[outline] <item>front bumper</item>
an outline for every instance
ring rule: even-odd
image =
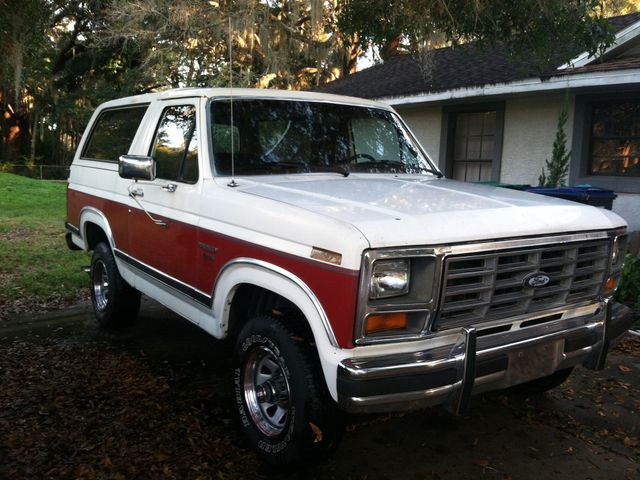
[[[404,410],[443,404],[458,414],[463,412],[468,405],[472,394],[505,388],[549,375],[557,371],[580,364],[592,369],[602,368],[610,343],[628,329],[633,319],[631,312],[622,310],[607,300],[578,308],[546,312],[524,322],[513,322],[507,331],[496,332],[495,326],[478,329],[470,327],[434,336],[433,343],[438,346],[408,353],[400,353],[381,356],[367,356],[345,359],[338,366],[337,388],[339,405],[344,409],[353,413]]]

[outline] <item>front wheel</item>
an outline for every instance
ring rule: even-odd
[[[112,251],[108,245],[102,242],[95,247],[91,262],[90,275],[90,292],[95,316],[100,325],[105,328],[117,328],[127,326],[135,321],[140,307],[140,293],[128,284],[119,274]]]
[[[278,318],[266,315],[257,317],[248,322],[238,336],[234,352],[235,397],[241,432],[246,441],[267,462],[273,465],[294,465],[320,461],[338,445],[344,431],[345,414],[339,410],[327,390],[316,353],[305,336],[296,334]]]

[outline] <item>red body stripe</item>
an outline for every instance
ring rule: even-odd
[[[69,189],[67,196],[68,222],[79,227],[80,208],[90,206],[102,212],[108,219],[118,248],[135,258],[209,295],[213,293],[214,283],[221,268],[234,258],[245,257],[261,260],[278,266],[297,276],[313,291],[325,310],[339,345],[344,348],[353,348],[353,334],[358,286],[358,271],[337,268],[309,259],[298,257],[191,225],[163,218],[170,225],[162,231],[141,211],[122,204],[82,193]],[[129,231],[128,222],[136,226]],[[215,253],[206,247],[215,247]],[[205,249],[198,245],[205,244]]]

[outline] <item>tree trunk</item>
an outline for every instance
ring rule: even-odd
[[[7,117],[5,117],[6,105],[6,90],[4,87],[0,87],[0,161],[4,162],[8,161],[7,156],[8,127]]]
[[[356,72],[357,68],[357,62],[361,52],[359,36],[357,34],[353,34],[349,40],[347,48],[345,50],[343,67],[342,76],[349,75]]]
[[[30,163],[34,164],[36,157],[36,148],[38,132],[39,116],[38,110],[34,109],[33,115],[33,119],[31,131],[30,152]]]
[[[14,28],[12,36],[12,53],[14,72],[14,105],[13,107],[16,112],[21,109],[21,98],[23,67],[24,54],[22,44],[18,38],[18,34]]]

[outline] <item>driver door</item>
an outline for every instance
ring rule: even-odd
[[[152,182],[139,182],[132,186],[136,201],[131,202],[128,227],[130,251],[137,268],[142,270],[164,286],[168,286],[190,295],[193,289],[188,287],[197,283],[197,217],[194,213],[195,200],[199,194],[201,180],[199,160],[198,115],[198,101],[182,99],[156,103],[158,122],[147,152],[156,162],[156,179]]]

